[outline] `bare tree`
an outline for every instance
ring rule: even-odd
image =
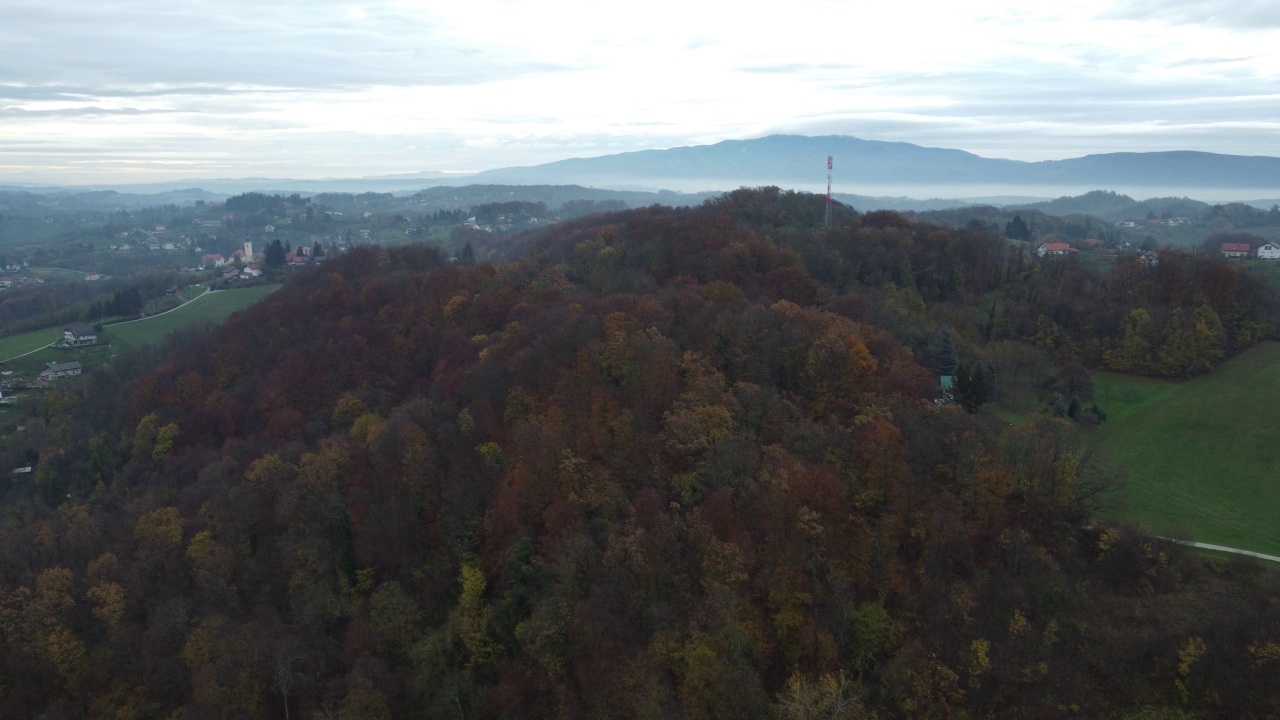
[[[297,680],[303,677],[301,673],[292,671],[293,665],[302,659],[302,655],[285,648],[281,648],[276,655],[274,670],[274,687],[281,693],[285,711],[285,720],[289,720],[290,716],[289,709],[289,696]]]

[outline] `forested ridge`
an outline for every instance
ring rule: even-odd
[[[821,198],[766,189],[733,193],[694,209],[653,208],[593,216],[479,250],[494,263],[457,265],[424,246],[358,249],[304,274],[219,328],[183,332],[149,355],[134,354],[25,406],[22,432],[8,427],[0,458],[37,469],[7,486],[0,545],[0,716],[53,718],[454,717],[679,718],[1266,718],[1280,713],[1280,612],[1275,575],[1248,564],[1206,560],[1131,527],[1110,528],[1092,517],[1112,478],[1092,463],[1086,439],[1070,420],[1038,415],[1019,427],[938,399],[927,356],[940,326],[950,328],[964,364],[998,366],[1005,386],[1022,360],[1041,393],[1061,392],[1067,369],[1138,357],[1149,373],[1192,374],[1273,333],[1274,290],[1234,266],[1168,253],[1154,269],[1126,262],[1106,275],[1072,262],[1035,262],[1022,247],[977,226],[956,230],[913,224],[894,214],[837,212],[831,230],[820,230]]]

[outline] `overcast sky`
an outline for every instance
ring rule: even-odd
[[[1037,160],[1113,151],[1186,149],[1280,157],[1280,3],[1275,0],[1061,0],[1051,3],[792,0],[770,3],[663,0],[624,4],[587,0],[478,0],[326,3],[313,0],[6,0],[0,27],[0,180],[93,183],[199,177],[347,177],[430,170],[477,170],[626,151],[756,137],[771,133],[836,134],[964,149],[984,156]]]

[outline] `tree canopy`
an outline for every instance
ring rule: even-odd
[[[6,713],[27,717],[948,717],[1263,717],[1280,712],[1280,630],[1274,577],[1227,564],[1208,566],[1176,544],[1093,515],[1112,474],[1094,462],[1069,420],[1037,415],[1019,427],[936,400],[937,383],[922,363],[946,316],[960,373],[973,388],[1013,380],[978,362],[1033,352],[1085,362],[1145,362],[1179,374],[1268,333],[1247,302],[1271,302],[1250,278],[1189,257],[1100,275],[1073,264],[1038,264],[988,228],[947,229],[844,211],[823,231],[812,198],[765,188],[687,209],[653,208],[579,219],[483,252],[512,260],[463,266],[422,245],[359,248],[291,278],[284,288],[218,327],[183,331],[155,353],[130,355],[22,408],[26,429],[0,444],[11,468],[38,454],[34,485],[10,484],[0,531],[0,687]],[[1150,355],[1138,340],[1184,350],[1174,361]],[[1065,368],[1059,381],[1082,393],[1085,379]]]

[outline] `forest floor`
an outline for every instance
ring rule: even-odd
[[[1094,374],[1097,403],[1108,413],[1108,421],[1094,431],[1101,444],[1103,467],[1125,470],[1126,481],[1114,492],[1108,520],[1133,519],[1155,531],[1167,534],[1182,531],[1189,539],[1280,555],[1280,403],[1280,343],[1265,343],[1237,356],[1208,375],[1183,383],[1099,372]]]

